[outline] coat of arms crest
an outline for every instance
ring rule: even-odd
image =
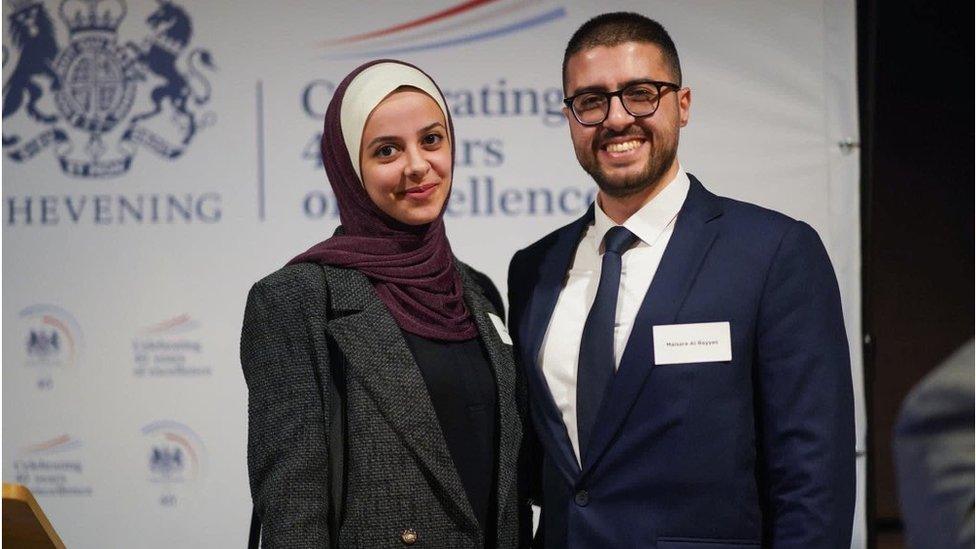
[[[183,154],[197,132],[215,121],[214,113],[197,111],[210,101],[211,86],[204,72],[216,70],[209,50],[198,48],[187,51],[193,35],[192,21],[185,9],[169,0],[157,0],[155,10],[144,20],[151,32],[140,44],[118,41],[118,30],[128,11],[123,0],[61,0],[57,12],[68,33],[67,47],[58,47],[58,33],[45,5],[40,0],[12,0],[8,20],[11,45],[16,52],[3,89],[3,120],[22,114],[31,128],[40,125],[43,129],[30,138],[23,137],[23,123],[16,126],[18,132],[3,132],[3,149],[7,158],[25,163],[52,146],[64,172],[77,177],[115,177],[128,171],[138,150],[143,147],[164,158],[173,159]],[[57,112],[44,112],[38,104],[46,93],[51,93]],[[8,60],[4,46],[4,66]]]

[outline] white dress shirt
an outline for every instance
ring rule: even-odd
[[[577,249],[552,315],[540,352],[539,360],[550,391],[561,414],[578,461],[580,460],[576,416],[576,392],[578,359],[585,320],[596,296],[602,264],[602,242],[606,233],[617,224],[607,216],[597,202],[594,208],[594,223],[588,226]],[[623,253],[621,275],[614,325],[614,351],[615,367],[619,368],[621,357],[631,333],[638,310],[648,290],[673,231],[675,219],[686,198],[690,184],[687,174],[679,167],[677,175],[658,195],[629,218],[623,225],[640,239],[632,247]]]

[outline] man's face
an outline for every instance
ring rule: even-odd
[[[627,197],[656,184],[675,167],[680,128],[688,123],[690,108],[690,89],[676,91],[664,87],[657,111],[651,116],[636,119],[624,109],[618,96],[611,99],[607,119],[599,125],[585,126],[579,123],[569,108],[563,108],[568,120],[576,155],[581,165],[594,179],[603,193],[613,197]],[[615,91],[639,80],[675,81],[658,46],[640,42],[628,42],[612,47],[601,46],[581,51],[572,56],[567,63],[566,82],[567,97],[584,91]]]

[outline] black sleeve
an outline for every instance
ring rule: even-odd
[[[523,284],[525,278],[522,274],[522,252],[517,252],[511,260],[508,275],[508,291],[510,316],[507,323],[514,342],[514,351],[518,365],[519,398],[523,415],[523,443],[520,455],[519,480],[520,500],[523,504],[522,513],[522,547],[544,547],[543,527],[538,528],[534,540],[532,535],[533,515],[532,505],[536,505],[543,509],[540,515],[540,525],[545,511],[542,495],[541,472],[542,468],[543,450],[536,434],[531,416],[531,402],[525,377],[524,365],[521,361],[520,341],[518,335],[521,318],[527,298]]]
[[[328,521],[329,491],[327,426],[328,392],[323,392],[319,372],[327,372],[329,368],[319,368],[318,361],[327,360],[328,352],[322,348],[324,341],[307,317],[307,289],[301,284],[269,284],[261,281],[252,288],[248,297],[241,337],[241,362],[248,389],[248,420],[247,461],[251,492],[256,512],[261,517],[263,547],[322,548],[330,546]]]

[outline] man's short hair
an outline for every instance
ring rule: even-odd
[[[573,35],[569,41],[564,54],[562,69],[564,92],[569,93],[566,89],[568,59],[581,51],[601,46],[612,47],[628,42],[640,42],[654,44],[660,48],[676,84],[681,85],[681,72],[678,54],[672,39],[661,24],[640,14],[629,12],[614,12],[597,16],[584,23]]]

